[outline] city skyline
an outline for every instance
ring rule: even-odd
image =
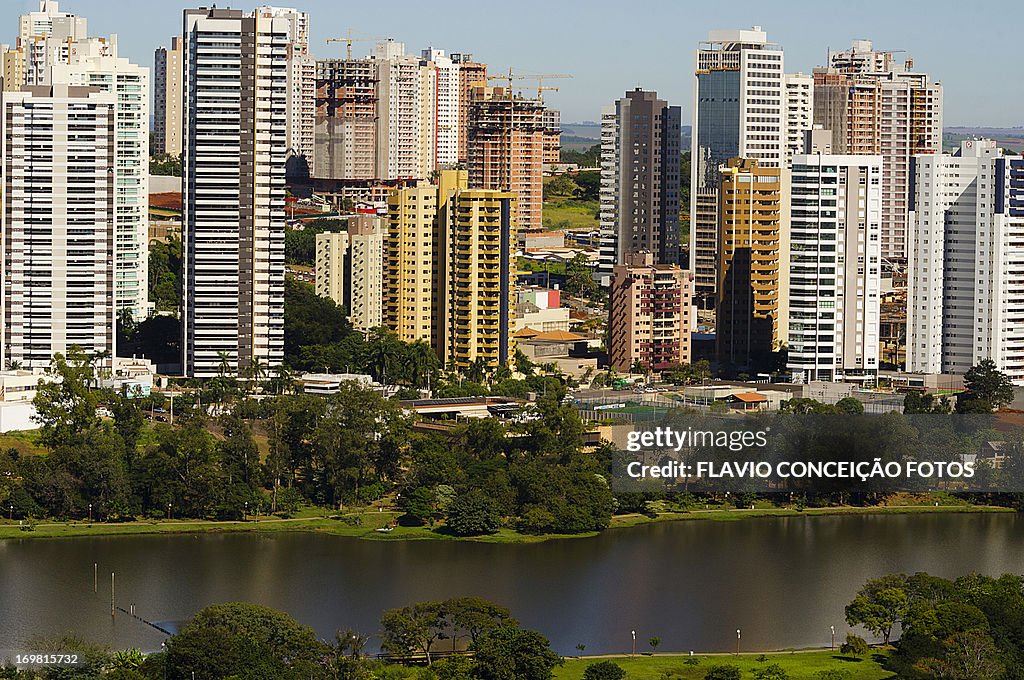
[[[319,59],[344,56],[344,44],[326,45],[327,37],[343,37],[350,26],[357,38],[393,37],[414,53],[427,47],[472,53],[495,73],[510,66],[523,73],[571,72],[575,78],[556,83],[562,90],[545,95],[550,106],[562,110],[564,122],[600,121],[600,108],[635,86],[658,91],[660,96],[682,109],[684,123],[692,115],[692,52],[709,30],[744,28],[760,24],[770,39],[786,48],[787,72],[806,72],[825,63],[827,49],[846,49],[854,38],[872,39],[879,49],[905,50],[919,68],[943,83],[946,93],[945,126],[1022,126],[1021,118],[1013,112],[1024,106],[1024,92],[1000,85],[1013,80],[1014,19],[1024,19],[1024,8],[1006,0],[974,8],[967,24],[953,20],[964,13],[951,2],[894,5],[877,2],[831,8],[826,16],[813,2],[795,2],[767,11],[745,0],[727,7],[675,6],[666,2],[650,2],[645,17],[664,17],[635,32],[614,32],[609,40],[594,44],[588,36],[599,35],[603,27],[635,25],[635,9],[604,2],[586,5],[574,2],[552,5],[529,0],[501,18],[505,29],[498,33],[476,31],[480,7],[460,2],[449,4],[450,12],[439,13],[433,8],[400,1],[402,11],[367,5],[346,7],[346,17],[336,21],[328,0],[307,0],[303,2],[229,3],[234,7],[250,10],[260,5],[294,6],[311,14],[311,52]],[[62,0],[61,10],[89,17],[91,35],[118,34],[121,56],[151,68],[155,48],[168,45],[184,9],[205,4],[180,0],[127,4],[113,0]],[[38,0],[15,0],[0,7],[0,21],[13,28],[20,14],[38,9]],[[949,46],[984,44],[986,70],[977,69],[977,60],[963,58],[963,51]],[[352,53],[363,56],[372,50],[373,42],[356,42]],[[14,30],[10,27],[0,41],[14,43]],[[546,20],[534,21],[539,11]]]

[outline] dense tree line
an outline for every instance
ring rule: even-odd
[[[158,241],[151,242],[149,249],[149,270],[148,289],[149,301],[154,303],[157,311],[177,312],[179,308],[182,294],[181,279],[182,259],[182,243],[180,238],[173,237],[166,242]]]
[[[183,168],[181,155],[157,154],[150,158],[150,174],[161,176],[169,176],[182,177]]]
[[[521,628],[506,609],[472,596],[437,602],[424,602],[385,612],[380,623],[385,650],[395,654],[393,659],[376,660],[364,653],[368,638],[351,630],[338,630],[332,641],[319,640],[314,631],[283,612],[250,603],[220,603],[201,610],[165,643],[165,651],[145,656],[137,650],[116,652],[69,637],[35,641],[35,652],[77,654],[81,661],[76,667],[19,671],[12,666],[0,667],[0,680],[56,680],[64,678],[134,680],[220,680],[227,677],[242,680],[477,680],[550,680],[554,668],[563,662],[542,634]],[[429,650],[435,643],[448,639],[463,653],[435,661]],[[396,663],[417,658],[427,660],[427,667],[414,668]]]
[[[303,503],[332,506],[373,501],[399,491],[405,522],[419,525],[450,519],[449,531],[461,535],[492,533],[503,525],[531,532],[577,533],[602,529],[609,524],[613,501],[607,482],[607,460],[582,452],[583,427],[575,410],[560,404],[561,392],[552,392],[510,426],[489,418],[458,426],[448,435],[414,433],[411,419],[396,401],[353,382],[343,384],[339,393],[328,397],[298,394],[266,395],[258,401],[239,398],[215,419],[207,415],[196,396],[206,394],[206,404],[220,379],[210,380],[204,392],[181,395],[176,401],[176,425],[158,424],[143,437],[144,415],[160,397],[134,400],[95,388],[94,358],[77,351],[55,357],[53,373],[58,380],[41,385],[35,403],[39,414],[40,440],[48,455],[20,456],[13,450],[0,456],[0,504],[18,518],[49,517],[120,521],[142,516],[237,519],[245,512],[292,512]],[[110,419],[96,416],[101,404],[111,411]]]
[[[951,581],[921,573],[911,575],[893,574],[868,581],[846,608],[846,620],[852,625],[859,625],[886,643],[900,633],[891,662],[900,678],[927,680],[1015,680],[1024,676],[1024,577],[1010,574],[997,578],[972,574]]]

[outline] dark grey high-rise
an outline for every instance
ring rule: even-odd
[[[598,273],[603,283],[609,283],[614,265],[624,262],[625,254],[643,251],[652,252],[660,264],[677,264],[679,260],[680,156],[681,109],[657,98],[657,93],[637,88],[602,113],[601,196],[601,243]]]

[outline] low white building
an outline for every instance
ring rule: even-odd
[[[33,419],[37,412],[32,402],[37,395],[40,382],[50,380],[42,370],[7,370],[0,372],[0,433],[38,429],[38,424]]]

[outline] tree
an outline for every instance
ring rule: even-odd
[[[849,632],[846,636],[845,642],[840,645],[840,653],[859,658],[865,657],[870,652],[870,648],[867,642],[862,637]]]
[[[550,644],[546,637],[537,632],[522,629],[513,625],[505,624],[488,632],[472,646],[477,664],[477,674],[481,680],[548,680],[553,677],[553,669],[562,663],[562,659],[550,649]]]
[[[864,407],[863,402],[853,397],[844,397],[835,404],[835,408],[838,413],[848,415],[858,415],[864,413]]]
[[[968,392],[972,394],[974,398],[981,399],[990,403],[996,408],[1003,406],[1013,401],[1013,386],[1009,376],[999,370],[991,359],[984,359],[967,371],[964,378],[964,385]]]
[[[584,669],[583,680],[623,680],[626,676],[626,671],[620,666],[614,662],[609,660],[602,661],[590,664]]]
[[[446,525],[449,531],[457,536],[475,536],[495,533],[500,528],[500,516],[494,502],[485,493],[478,489],[473,489],[459,496],[453,501],[448,509]]]
[[[446,619],[450,626],[454,637],[468,637],[471,646],[476,644],[485,634],[503,625],[519,625],[508,609],[492,603],[478,597],[458,597],[446,600],[443,604],[446,615]]]
[[[656,652],[657,647],[661,644],[661,637],[654,636],[654,637],[649,638],[648,642],[652,649],[652,653]]]
[[[166,669],[168,678],[183,679],[194,677],[198,680],[211,680],[229,677],[245,679],[325,677],[320,661],[328,650],[317,638],[313,630],[300,624],[286,614],[260,605],[245,603],[228,603],[210,606],[200,611],[175,635],[167,641]]]
[[[42,443],[52,449],[60,445],[73,443],[87,430],[98,425],[99,420],[96,414],[97,399],[90,389],[95,376],[90,357],[80,347],[72,346],[66,355],[56,353],[47,374],[50,379],[40,383],[33,403],[37,413],[33,418],[40,426]]]
[[[846,621],[851,625],[862,625],[873,634],[883,637],[883,644],[888,644],[890,639],[892,630],[900,618],[907,604],[908,598],[906,593],[902,588],[894,587],[884,587],[868,594],[861,594],[845,607]]]
[[[741,670],[738,666],[730,664],[716,665],[710,667],[704,675],[704,680],[740,680],[741,676]]]
[[[942,658],[925,660],[922,665],[932,671],[935,677],[945,680],[995,680],[1003,675],[1005,667],[1000,658],[1000,651],[988,634],[981,630],[975,629],[955,633],[943,643],[945,653]]]
[[[431,652],[435,643],[446,637],[447,624],[445,607],[441,601],[428,601],[401,608],[388,610],[382,615],[381,624],[383,631],[382,648],[387,652],[398,655],[407,655],[421,652],[426,658],[428,666],[432,663]]]
[[[593,271],[589,259],[586,254],[579,252],[571,260],[566,263],[566,292],[570,295],[583,298],[590,298],[596,290],[596,284],[593,278]]]

